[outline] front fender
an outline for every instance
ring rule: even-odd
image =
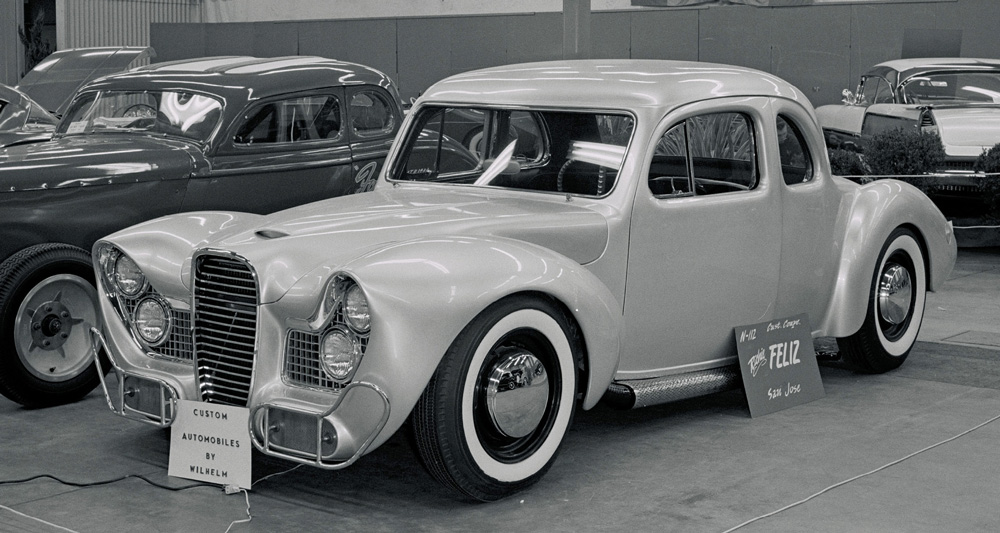
[[[908,227],[916,233],[923,246],[928,275],[927,290],[934,291],[941,287],[951,273],[957,254],[957,247],[951,224],[923,192],[909,184],[886,178],[855,188],[855,194],[845,199],[853,204],[845,210],[847,218],[838,224],[845,229],[837,276],[826,317],[820,328],[824,336],[845,337],[859,331],[865,317],[878,256],[890,233],[898,227]]]
[[[190,265],[192,252],[205,245],[213,238],[232,228],[240,228],[248,226],[251,220],[262,216],[248,213],[212,211],[204,211],[165,216],[138,224],[112,234],[102,239],[114,244],[139,264],[143,265],[143,272],[154,286],[162,295],[187,300],[190,288]]]
[[[390,417],[371,449],[382,443],[405,421],[450,345],[466,325],[490,304],[508,295],[529,291],[547,294],[561,302],[578,323],[586,346],[588,373],[583,408],[593,407],[604,393],[618,365],[620,308],[608,289],[584,267],[548,249],[513,239],[490,237],[441,237],[399,242],[369,253],[336,269],[354,277],[366,293],[372,317],[370,344],[354,380],[372,383],[388,394],[391,410]],[[287,295],[322,294],[322,286],[334,269],[324,268],[304,277]]]

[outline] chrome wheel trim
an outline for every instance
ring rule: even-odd
[[[893,258],[900,254],[908,258],[910,265],[911,297],[910,314],[902,323],[893,325],[883,321],[880,314],[878,293],[872,300],[876,319],[878,323],[875,329],[880,343],[887,354],[896,357],[906,355],[915,342],[922,319],[926,295],[926,273],[922,251],[918,243],[909,235],[900,235],[890,243],[883,256],[878,272],[886,272],[890,264],[901,265],[900,261]]]
[[[89,329],[100,324],[97,311],[97,291],[85,278],[70,274],[60,274],[46,278],[31,289],[19,305],[14,325],[14,342],[18,356],[23,366],[36,378],[50,382],[60,382],[69,380],[81,374],[93,361],[95,353],[90,341]]]
[[[878,297],[878,305],[881,318],[890,324],[897,325],[903,323],[910,313],[912,301],[912,289],[909,271],[904,267],[898,264],[892,263],[887,266],[880,279]]]
[[[505,316],[490,328],[475,350],[463,385],[461,401],[461,429],[469,452],[476,466],[486,475],[500,482],[517,482],[528,478],[542,470],[558,449],[570,423],[573,407],[575,384],[575,371],[572,350],[561,327],[551,316],[537,309],[522,309]],[[564,380],[558,398],[549,398],[557,404],[555,415],[549,430],[533,453],[516,462],[503,462],[496,459],[484,447],[476,430],[474,404],[480,369],[498,341],[509,332],[523,327],[530,327],[542,333],[552,345],[560,374]]]
[[[522,349],[510,349],[500,356],[493,366],[487,387],[487,405],[490,417],[496,429],[505,436],[519,438],[529,435],[539,424],[545,413],[549,391],[548,377],[543,364],[534,354]]]

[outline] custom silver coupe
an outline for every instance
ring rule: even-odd
[[[430,87],[409,112],[372,193],[325,200],[266,216],[235,212],[201,212],[167,216],[100,239],[93,249],[106,330],[94,340],[107,345],[120,387],[107,389],[109,405],[119,414],[162,425],[173,423],[178,399],[247,406],[252,441],[263,453],[327,469],[345,468],[409,423],[420,457],[434,478],[470,499],[495,500],[532,485],[549,469],[577,409],[591,409],[603,398],[621,407],[638,407],[740,386],[734,327],[806,312],[816,336],[839,337],[844,355],[865,372],[883,372],[901,365],[915,342],[928,292],[942,285],[957,254],[950,226],[920,190],[890,179],[862,186],[831,175],[820,128],[804,94],[778,77],[749,69],[702,63],[646,61],[569,61],[496,67],[453,76]],[[484,135],[471,147],[447,133],[467,130],[477,116]]]

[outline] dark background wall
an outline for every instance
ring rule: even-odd
[[[691,60],[736,64],[771,72],[802,88],[816,106],[840,101],[842,88],[854,88],[862,71],[878,62],[905,57],[937,56],[1000,57],[1000,3],[995,0],[958,0],[953,2],[853,5],[823,5],[777,8],[719,6],[710,8],[596,12],[591,15],[591,58],[645,58]],[[157,61],[216,55],[246,54],[260,56],[317,55],[367,64],[383,71],[396,81],[404,98],[415,96],[442,77],[471,69],[510,63],[561,58],[562,54],[562,13],[537,13],[531,14],[338,20],[295,22],[210,23],[153,23],[150,30],[150,42],[157,52]]]

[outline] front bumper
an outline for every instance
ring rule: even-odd
[[[264,401],[251,401],[248,430],[255,447],[265,454],[325,469],[339,469],[349,466],[364,454],[382,431],[389,419],[390,407],[388,396],[376,385],[364,382],[353,382],[339,392],[332,406],[317,412],[314,394],[304,390],[282,395],[283,385],[275,384],[260,392]],[[108,353],[118,384],[112,393],[98,356],[97,363],[102,388],[109,410],[121,416],[160,427],[169,427],[176,421],[178,401],[182,399],[201,400],[192,394],[186,394],[181,383],[173,384],[140,369],[125,369],[117,363],[101,331],[91,328],[91,339],[96,353],[103,350]]]

